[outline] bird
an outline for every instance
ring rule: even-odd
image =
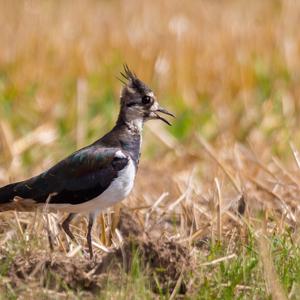
[[[50,209],[61,211],[69,214],[60,225],[73,242],[75,238],[69,227],[71,222],[77,214],[84,214],[88,216],[88,225],[86,237],[90,258],[93,259],[93,253],[91,233],[94,221],[98,213],[125,199],[132,191],[141,155],[142,135],[144,123],[149,120],[159,120],[171,126],[165,115],[175,117],[173,113],[160,106],[154,93],[134,72],[129,69],[128,65],[124,65],[120,80],[123,84],[120,96],[120,108],[118,117],[114,127],[106,134],[91,144],[76,151],[42,173],[29,179],[9,184],[0,188],[0,212],[20,209],[24,210],[46,206]]]

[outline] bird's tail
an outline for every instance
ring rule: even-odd
[[[14,188],[16,184],[17,183],[11,183],[13,184],[9,184],[1,188],[0,189],[0,205],[13,201],[13,200],[15,196]]]
[[[14,199],[15,195],[14,188],[16,184],[14,183],[13,183],[0,188],[0,212],[14,209],[15,204],[14,203]]]
[[[32,199],[30,194],[18,191],[16,191],[16,186],[21,184],[25,182],[17,182],[5,186],[1,188],[0,189],[0,212],[8,211],[10,210],[25,211],[29,212],[30,211],[34,211],[36,208],[36,204],[38,203]]]

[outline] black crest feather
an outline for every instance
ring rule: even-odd
[[[124,79],[128,81],[126,84],[123,79],[119,79],[123,84],[127,85],[142,94],[142,93],[146,93],[152,90],[143,82],[139,79],[135,73],[130,70],[127,64],[125,64],[123,65],[124,71],[120,73]]]
[[[124,71],[124,73],[121,72],[121,75],[126,79],[129,81],[131,80],[132,81],[136,80],[137,78],[136,74],[130,70],[127,64],[125,64],[123,65]]]

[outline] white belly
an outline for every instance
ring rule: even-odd
[[[130,158],[128,165],[118,173],[118,177],[114,179],[108,188],[100,195],[95,198],[83,203],[75,205],[65,204],[49,204],[49,208],[58,209],[65,212],[82,213],[87,213],[93,211],[100,211],[105,209],[124,199],[128,196],[134,186],[134,182],[136,171],[135,165]]]

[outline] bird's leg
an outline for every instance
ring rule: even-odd
[[[87,235],[87,241],[89,250],[90,258],[91,260],[93,257],[92,240],[91,236],[92,228],[94,223],[95,215],[94,213],[90,213],[89,216],[88,228]]]
[[[70,213],[67,218],[63,221],[62,226],[62,227],[67,235],[71,238],[72,241],[75,241],[75,238],[73,234],[70,230],[69,226],[71,221],[73,220],[76,215],[75,213]]]
[[[48,239],[50,250],[51,251],[53,252],[54,248],[53,243],[53,235],[50,229],[50,227],[49,223],[50,223],[49,219],[49,215],[48,214],[46,215],[47,225],[46,227]]]

